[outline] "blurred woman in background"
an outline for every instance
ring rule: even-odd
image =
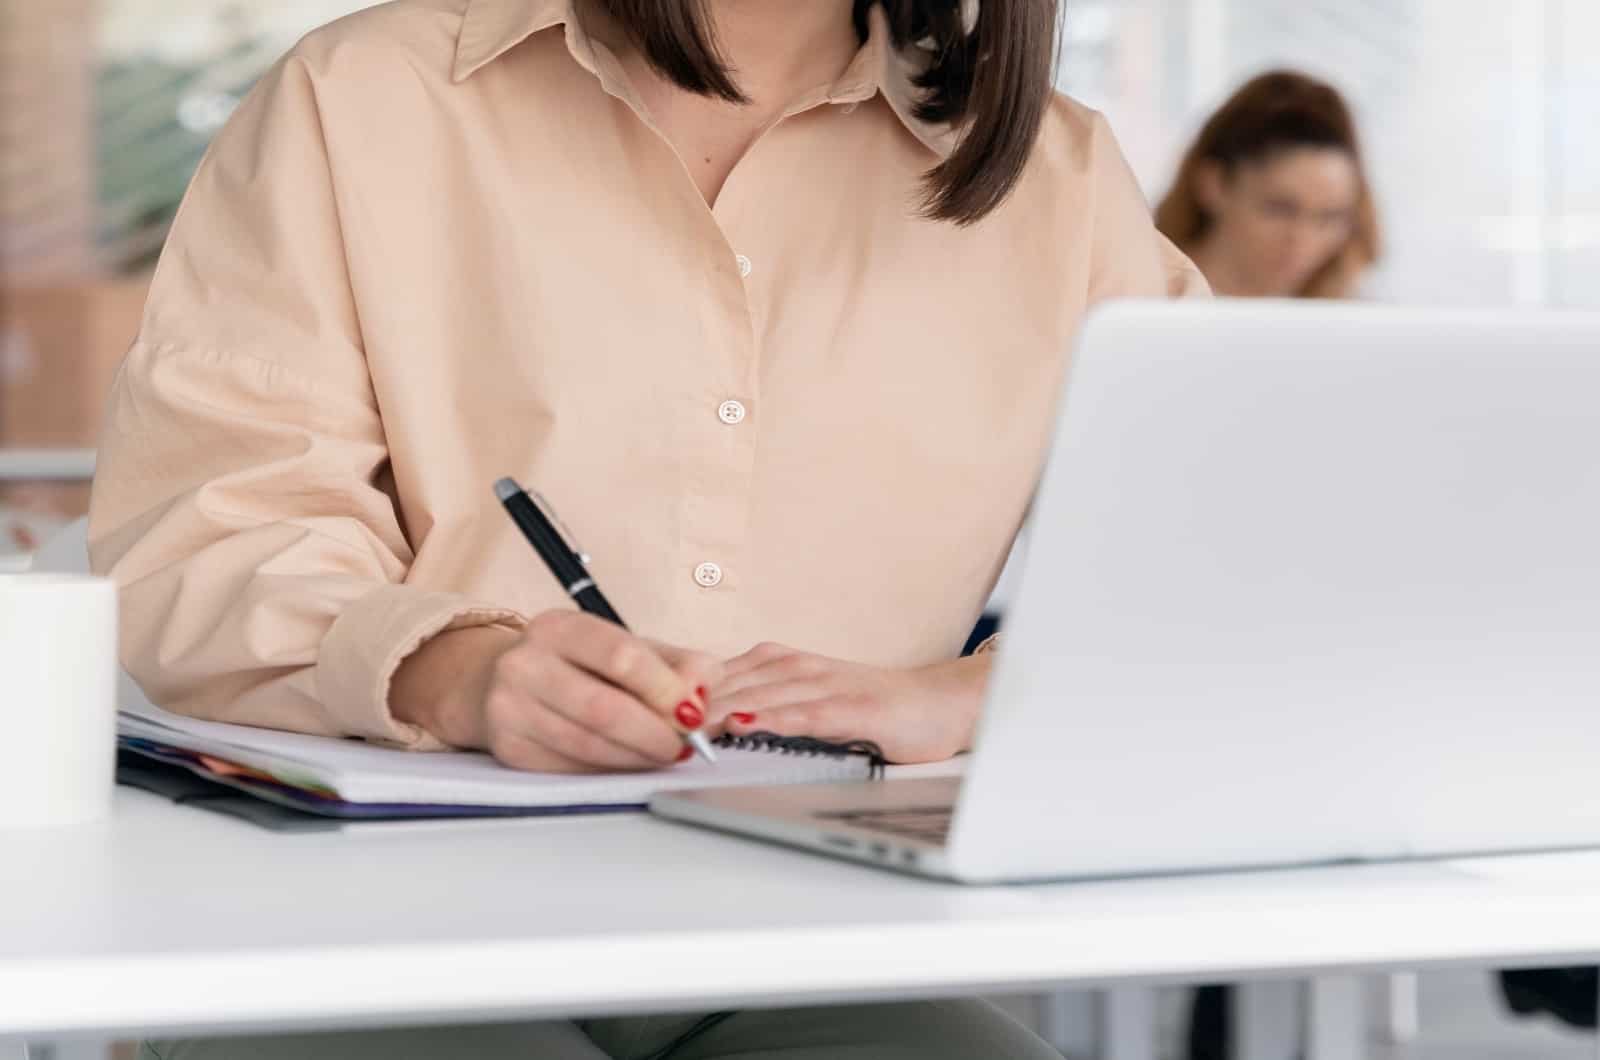
[[[1357,294],[1364,273],[1379,257],[1380,240],[1377,214],[1351,110],[1335,88],[1299,73],[1277,70],[1249,81],[1208,121],[1183,160],[1173,186],[1157,210],[1157,227],[1198,265],[1217,294],[1241,297],[1349,298]]]

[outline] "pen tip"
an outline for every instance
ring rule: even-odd
[[[702,733],[698,732],[685,733],[685,739],[703,759],[710,763],[716,763],[717,758],[710,743]]]
[[[495,482],[494,488],[495,494],[500,501],[504,502],[522,491],[520,486],[514,478],[504,477]]]

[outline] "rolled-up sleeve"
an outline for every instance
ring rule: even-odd
[[[476,599],[407,585],[412,553],[388,481],[388,445],[369,374],[340,232],[340,208],[310,69],[292,55],[262,81],[214,144],[185,199],[157,272],[140,335],[126,358],[110,399],[91,508],[90,549],[93,568],[120,583],[123,663],[156,704],[193,716],[418,747],[438,746],[426,733],[392,718],[387,706],[389,680],[402,659],[434,633],[467,625],[520,625],[520,615]]]

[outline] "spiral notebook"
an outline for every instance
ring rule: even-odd
[[[196,776],[283,806],[328,817],[369,819],[556,814],[642,809],[655,792],[720,786],[820,782],[869,778],[881,772],[882,759],[869,744],[842,745],[769,736],[721,742],[716,765],[694,760],[669,769],[647,773],[584,775],[535,774],[505,768],[486,754],[407,752],[366,743],[191,719],[140,702],[119,711],[119,745],[124,754],[186,770]]]

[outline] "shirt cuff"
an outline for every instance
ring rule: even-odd
[[[387,585],[361,597],[345,608],[322,641],[315,670],[316,694],[335,721],[350,735],[415,750],[443,750],[445,745],[422,728],[393,718],[388,703],[391,680],[400,663],[431,637],[450,630],[494,625],[516,630],[526,625],[526,617],[513,610],[486,606],[456,594],[430,591],[403,585]]]

